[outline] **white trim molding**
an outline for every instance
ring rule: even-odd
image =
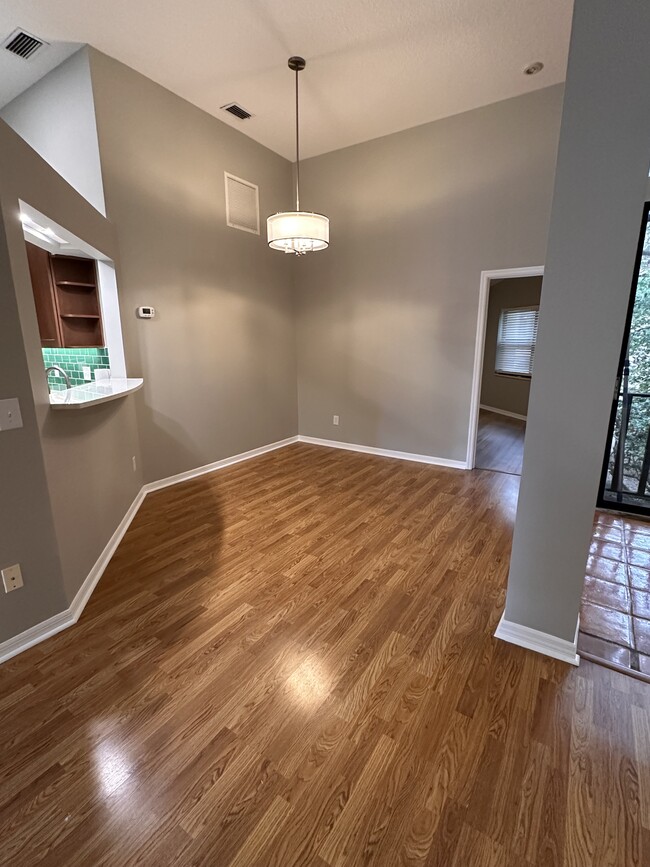
[[[504,612],[495,632],[495,637],[505,641],[576,666],[580,664],[580,658],[577,652],[577,647],[579,627],[579,618],[576,627],[574,640],[570,641],[506,620]]]
[[[61,612],[5,641],[0,644],[0,664],[6,661],[72,625],[75,621],[69,608]]]
[[[382,449],[303,436],[293,436],[282,440],[263,446],[157,481],[145,484],[140,490],[67,609],[7,640],[0,644],[0,664],[76,623],[79,619],[89,599],[146,496],[152,492],[199,477],[287,446],[299,442],[440,466],[465,470],[465,463],[436,457]]]
[[[73,622],[76,623],[83,611],[95,588],[103,574],[145,498],[146,493],[142,487],[113,534],[72,601],[70,608],[74,618]]]
[[[516,419],[526,421],[528,416],[508,411],[498,408],[482,404],[480,404],[480,409],[481,409],[497,414]]]
[[[297,441],[303,443],[379,456],[396,459],[458,469],[467,469],[466,462],[432,456],[385,449],[350,443],[335,441],[300,435]]]
[[[477,318],[474,361],[467,446],[466,469],[473,469],[475,465],[476,442],[477,436],[484,349],[490,285],[492,280],[536,276],[543,276],[544,266],[532,266],[528,267],[481,271],[480,281]]]
[[[7,640],[0,644],[0,664],[76,623],[79,619],[90,597],[147,494],[153,491],[191,479],[258,456],[298,441],[299,437],[295,436],[264,446],[155,482],[144,485],[140,490],[67,609]]]
[[[113,534],[67,609],[30,628],[0,644],[0,664],[76,623],[81,615],[90,597],[137,512],[145,496],[145,491],[141,489]]]
[[[260,447],[196,468],[153,482],[144,485],[143,490],[145,494],[193,479],[202,475],[211,473],[237,463],[251,459],[299,441],[299,436],[295,436]]]

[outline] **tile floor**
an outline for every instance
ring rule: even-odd
[[[581,613],[580,632],[578,646],[579,652],[629,669],[650,679],[650,523],[635,519],[597,511],[594,526],[594,533],[587,566]]]

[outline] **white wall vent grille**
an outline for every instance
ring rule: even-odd
[[[35,53],[48,44],[44,41],[22,30],[19,29],[12,32],[2,43],[3,48],[19,57],[26,60],[31,58]]]
[[[226,217],[227,225],[231,227],[259,235],[260,231],[259,202],[259,189],[257,185],[225,172]]]

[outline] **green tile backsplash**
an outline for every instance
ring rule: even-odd
[[[84,379],[82,368],[87,365],[91,370],[91,375],[94,380],[94,370],[110,368],[108,350],[104,348],[43,348],[42,352],[45,369],[53,364],[63,368],[70,378],[72,386],[81,385],[88,381]],[[50,389],[62,389],[67,387],[65,381],[62,376],[57,377],[53,374],[49,374]]]

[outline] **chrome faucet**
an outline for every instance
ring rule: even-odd
[[[69,376],[59,365],[53,365],[46,368],[45,372],[48,385],[48,391],[50,391],[49,382],[49,374],[53,371],[58,371],[60,375],[62,375],[66,383],[66,388],[68,389],[72,388],[71,383]]]

